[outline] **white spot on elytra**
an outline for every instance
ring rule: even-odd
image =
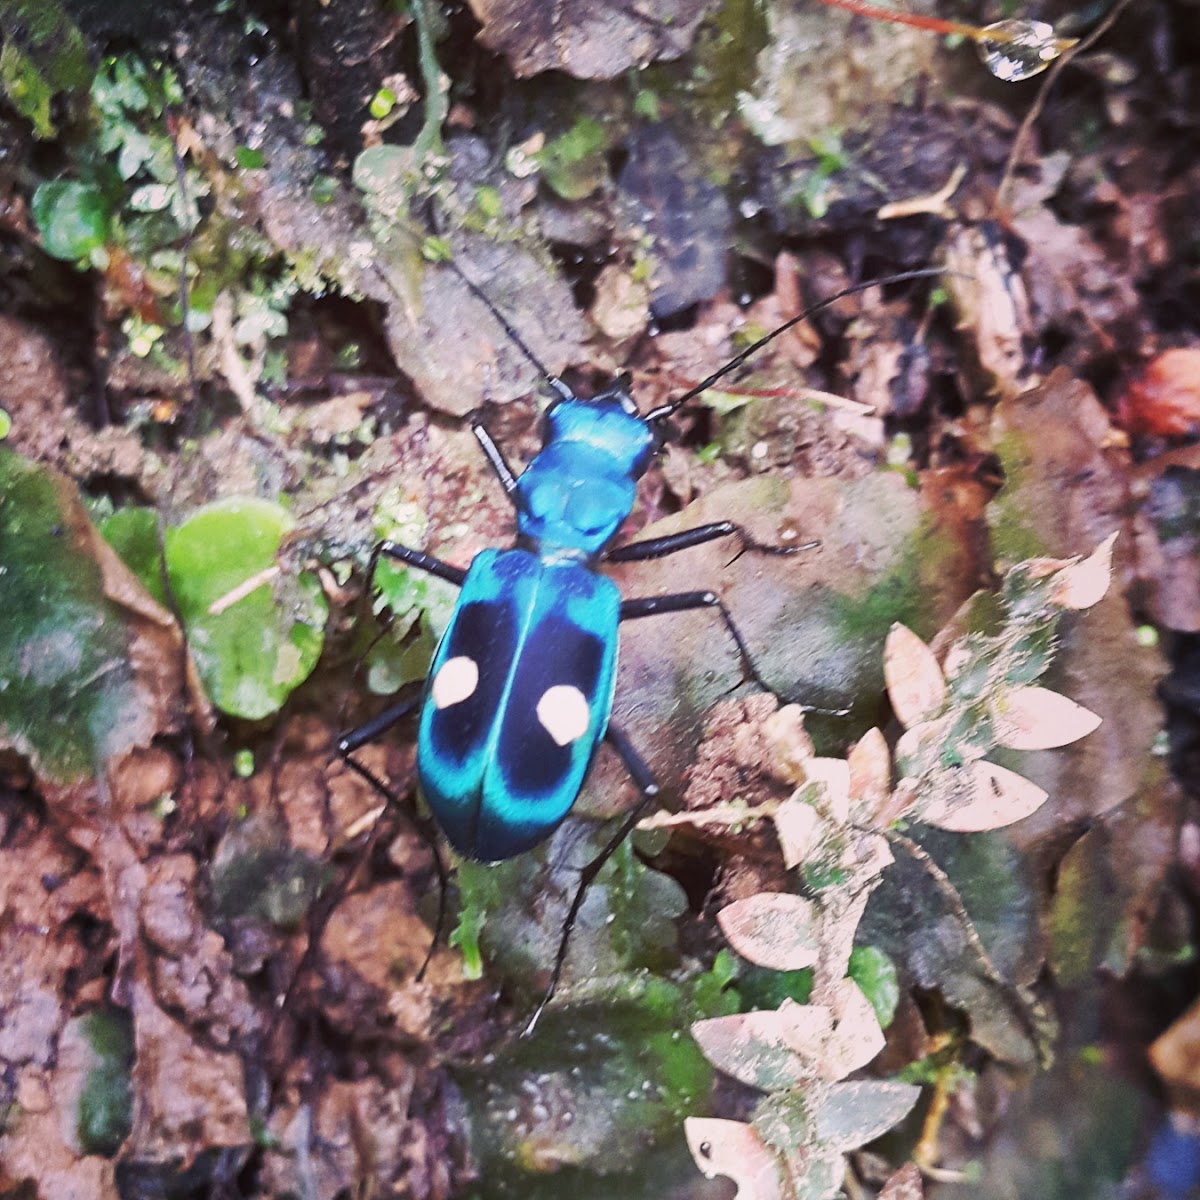
[[[475,661],[469,657],[460,655],[448,659],[437,672],[432,685],[431,696],[434,706],[439,710],[462,702],[473,694],[478,684],[479,670]]]
[[[568,685],[557,685],[548,689],[541,697],[536,708],[537,718],[558,746],[565,746],[576,741],[586,733],[592,719],[587,699],[578,688]]]

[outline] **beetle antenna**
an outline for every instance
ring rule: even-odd
[[[658,422],[671,415],[689,400],[706,391],[779,336],[818,312],[846,297],[877,286],[882,286],[916,279],[938,277],[945,273],[944,268],[924,268],[865,281],[846,287],[808,307],[747,347],[711,375],[678,397],[646,413],[643,418],[648,422]]]
[[[570,398],[573,394],[567,386],[557,375],[553,374],[530,348],[480,285],[467,275],[451,257],[444,261],[475,297],[482,302],[513,343],[551,388],[564,398]]]

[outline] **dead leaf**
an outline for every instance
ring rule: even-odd
[[[1069,565],[1062,570],[1052,597],[1055,603],[1070,610],[1083,610],[1091,607],[1100,601],[1107,592],[1111,581],[1113,550],[1118,534],[1114,531],[1098,545],[1091,555],[1081,561]]]
[[[849,818],[850,768],[846,760],[834,758],[821,757],[810,759],[806,765],[807,781],[823,787],[825,803],[828,807],[828,815],[833,821],[844,824]]]
[[[799,791],[787,800],[780,804],[773,815],[773,820],[786,867],[791,870],[813,857],[828,831],[828,822],[824,820],[813,805],[803,798],[803,791]]]
[[[779,1160],[749,1124],[728,1120],[692,1117],[685,1120],[685,1131],[690,1151],[699,1170],[709,1179],[721,1174],[730,1178],[737,1184],[737,1200],[785,1200],[785,1177]]]
[[[991,713],[998,745],[1017,750],[1040,750],[1064,746],[1081,739],[1096,730],[1102,722],[1100,717],[1063,695],[1041,687],[1013,687],[1005,690],[994,704]]]
[[[878,1200],[923,1200],[925,1194],[920,1169],[912,1162],[906,1164],[889,1179],[880,1193]]]
[[[1138,379],[1130,383],[1117,405],[1117,422],[1131,434],[1147,434],[1159,437],[1190,437],[1200,430],[1200,347],[1168,349],[1152,360]]]
[[[843,1152],[857,1148],[883,1135],[905,1117],[920,1097],[921,1089],[915,1085],[888,1081],[863,1080],[834,1084],[829,1088],[825,1102],[817,1112],[816,1135],[823,1143]]]
[[[1180,1017],[1150,1046],[1149,1055],[1153,1067],[1165,1084],[1175,1093],[1177,1102],[1183,1102],[1192,1109],[1200,1098],[1200,1002],[1194,1004]]]
[[[885,1039],[872,1005],[855,981],[847,976],[837,984],[829,1006],[795,1006],[815,1011],[803,1022],[793,1015],[782,1031],[785,1044],[810,1064],[810,1072],[832,1082],[843,1079],[852,1072],[866,1065],[883,1049]]]
[[[813,965],[819,954],[817,931],[820,918],[818,909],[812,902],[792,894],[767,892],[730,904],[718,913],[718,923],[733,948],[743,957],[757,965],[780,971],[793,970]]]
[[[851,749],[847,758],[850,775],[849,793],[851,802],[850,815],[854,823],[876,827],[889,824],[893,818],[888,811],[891,794],[891,757],[886,740],[879,728],[872,728],[866,732]]]
[[[1024,281],[1013,266],[1005,246],[993,226],[960,227],[947,245],[945,284],[959,316],[959,327],[971,337],[979,375],[988,389],[1003,394],[1014,394],[1024,390],[1028,367],[1023,339],[1033,328]]]
[[[814,746],[804,726],[804,710],[800,705],[790,704],[778,709],[766,717],[762,724],[763,733],[767,743],[771,774],[785,782],[798,785],[808,777],[808,767],[815,754]]]
[[[898,719],[908,728],[937,715],[946,701],[946,684],[942,670],[930,648],[906,626],[898,623],[892,626],[885,643],[884,670],[888,694]]]
[[[749,1086],[768,1091],[783,1091],[812,1081],[818,1073],[819,1063],[815,1055],[807,1057],[796,1051],[796,1047],[824,1047],[828,1044],[833,1024],[832,1013],[822,1006],[802,1005],[786,999],[778,1010],[763,1010],[706,1019],[693,1023],[691,1031],[703,1054],[717,1069]]]
[[[1000,828],[1015,823],[1036,811],[1048,798],[1047,792],[1022,775],[984,760],[965,765],[953,772],[945,772],[938,780],[931,798],[916,805],[920,820],[937,827],[955,832],[977,832]]]

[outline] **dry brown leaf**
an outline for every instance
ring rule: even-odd
[[[823,757],[811,759],[806,765],[807,780],[823,787],[829,817],[836,822],[845,823],[849,818],[850,771],[847,760]]]
[[[693,1117],[685,1119],[685,1133],[692,1156],[699,1170],[709,1179],[721,1174],[730,1178],[737,1184],[737,1200],[785,1200],[785,1176],[780,1161],[749,1124],[723,1119]]]
[[[718,923],[730,944],[738,954],[757,965],[780,971],[793,970],[811,966],[817,961],[819,949],[817,932],[820,918],[819,910],[812,902],[790,893],[759,893],[728,905],[718,913]]]
[[[811,1047],[823,1051],[829,1046],[833,1032],[833,1013],[824,1006],[802,1005],[786,999],[778,1010],[761,1010],[706,1019],[693,1023],[691,1032],[704,1055],[717,1069],[750,1086],[771,1091],[783,1090],[810,1082],[821,1073],[824,1059],[820,1053],[809,1052]]]
[[[789,703],[769,715],[762,723],[762,731],[767,743],[771,773],[778,778],[794,785],[802,783],[808,776],[808,769],[815,753],[814,746],[804,726],[803,708],[799,705]]]
[[[891,758],[886,740],[879,728],[872,728],[865,733],[851,749],[847,758],[850,776],[849,792],[851,803],[851,817],[856,823],[871,826],[885,825],[895,818],[889,812],[891,796]]]
[[[1093,732],[1101,723],[1100,717],[1067,697],[1048,689],[1037,687],[1015,687],[1006,690],[993,706],[991,714],[998,744],[1007,748],[1026,751],[1056,748],[1073,743]]]
[[[888,695],[898,718],[907,729],[937,715],[945,703],[946,695],[945,678],[934,654],[921,639],[904,625],[897,623],[892,626],[885,643],[884,670]]]
[[[804,1022],[793,1016],[781,1031],[784,1043],[811,1065],[811,1072],[831,1082],[839,1080],[870,1062],[883,1048],[885,1039],[872,1005],[855,981],[847,976],[837,984],[831,1006],[796,1006],[815,1010],[813,1016]]]
[[[814,855],[824,836],[826,823],[814,807],[803,798],[803,792],[798,792],[778,806],[773,816],[773,820],[785,865],[790,871]]]
[[[1200,1002],[1196,1002],[1150,1046],[1149,1057],[1154,1069],[1166,1085],[1182,1098],[1194,1106],[1196,1096],[1200,1095]]]
[[[1075,610],[1082,610],[1093,606],[1106,594],[1111,580],[1113,548],[1118,535],[1115,531],[1100,543],[1090,556],[1061,570],[1052,598],[1054,602],[1064,608]]]
[[[879,1200],[922,1200],[925,1194],[920,1169],[912,1162],[906,1164],[889,1179],[880,1193]]]
[[[1003,827],[1025,818],[1037,810],[1048,798],[1047,792],[1020,774],[981,759],[963,766],[954,773],[944,775],[932,798],[918,805],[919,818],[924,822],[952,832],[979,832]]]
[[[1200,428],[1200,347],[1184,347],[1166,350],[1151,361],[1141,376],[1129,384],[1117,405],[1117,418],[1122,427],[1134,434],[1148,434],[1160,437],[1192,437]]]

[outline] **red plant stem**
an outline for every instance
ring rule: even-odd
[[[988,35],[980,28],[962,23],[900,11],[880,6],[861,0],[819,0],[825,5],[842,9],[864,17],[889,21],[945,35],[959,35],[975,40]]]
[[[829,7],[839,8],[861,16],[898,23],[944,35],[958,35],[978,43],[1001,45],[1017,42],[1021,37],[1015,31],[994,25],[980,27],[964,23],[920,15],[877,5],[864,0],[818,0]],[[1064,53],[1075,45],[1077,39],[1057,38],[1053,44],[1058,54]]]

